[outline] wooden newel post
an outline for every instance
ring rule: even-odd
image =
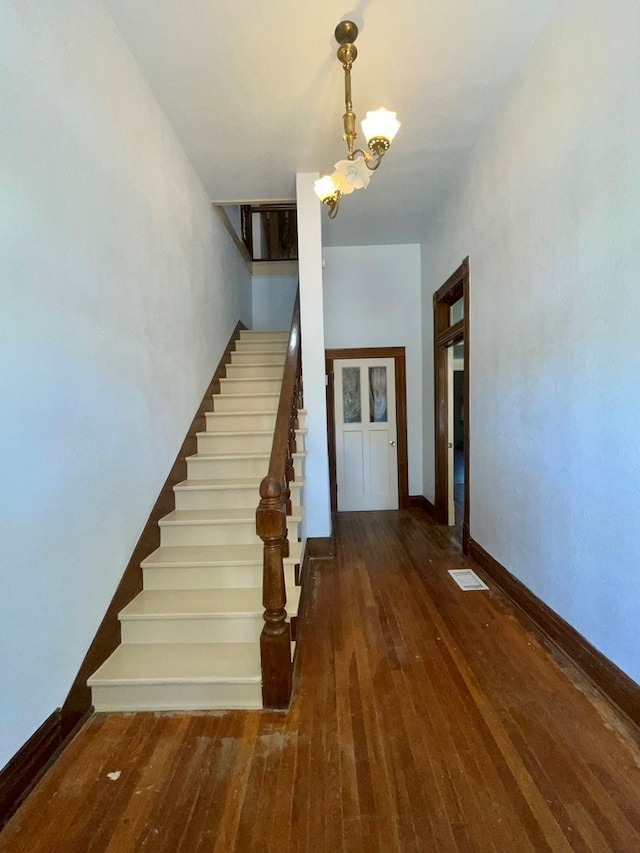
[[[263,703],[264,708],[280,709],[289,707],[292,687],[291,633],[290,625],[287,621],[285,584],[283,562],[283,551],[286,547],[287,539],[285,495],[282,485],[275,478],[268,476],[262,480],[260,487],[260,503],[256,511],[256,530],[264,544],[263,571],[263,588],[264,624],[260,639]]]

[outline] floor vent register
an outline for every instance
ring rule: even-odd
[[[478,576],[472,569],[453,569],[448,571],[452,578],[463,591],[482,590],[488,590],[489,588]]]

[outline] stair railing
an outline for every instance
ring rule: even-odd
[[[253,261],[272,261],[297,260],[297,216],[295,203],[262,203],[264,204],[242,205],[240,209],[241,215],[241,237]]]
[[[294,307],[268,472],[260,484],[260,501],[256,511],[256,531],[264,543],[263,558],[263,588],[264,624],[260,640],[263,704],[265,708],[288,708],[292,690],[291,627],[287,621],[285,581],[283,559],[289,556],[287,516],[291,511],[291,503],[289,483],[295,479],[293,457],[296,452],[296,430],[298,426],[298,409],[302,407],[302,395],[299,288]]]

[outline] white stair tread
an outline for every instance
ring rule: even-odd
[[[259,652],[255,643],[212,643],[190,644],[121,644],[110,657],[88,681],[90,686],[109,684],[181,682],[185,683],[200,682],[230,682],[241,683],[261,681]]]
[[[261,602],[262,592],[260,588],[225,588],[221,589],[177,590],[144,590],[119,613],[120,621],[143,618],[159,619],[187,617],[201,617],[262,616],[264,609]]]
[[[157,549],[142,562],[142,567],[190,567],[224,565],[236,564],[240,565],[263,564],[263,545],[259,541],[254,544],[220,545],[188,546],[162,546]],[[291,557],[286,560],[298,562],[299,558]],[[297,543],[290,543],[292,552]]]
[[[242,398],[242,399],[259,397],[260,398],[270,397],[279,399],[281,392],[257,391],[246,393],[226,393],[223,395],[213,395],[215,401],[217,399],[221,396],[224,396],[225,400],[231,399]]]
[[[206,417],[214,417],[219,418],[221,417],[234,418],[259,415],[270,415],[275,419],[277,413],[275,410],[266,411],[263,409],[258,409],[254,410],[224,411],[217,410],[205,412]],[[225,398],[240,396],[256,396],[254,395],[230,395],[226,394]]]
[[[284,344],[287,349],[289,345],[289,335],[274,335],[267,337],[255,335],[257,336],[254,338],[243,337],[237,342],[241,345],[235,347],[235,352],[246,352],[242,344],[251,343],[251,348],[254,349],[260,344],[265,344],[269,345],[274,344]]]
[[[231,352],[244,353],[249,351],[253,353],[263,353],[269,355],[277,354],[282,356],[284,359],[288,346],[288,340],[283,339],[274,341],[266,339],[258,340],[256,339],[248,341],[245,339],[237,340],[234,350]],[[275,350],[268,348],[272,343],[277,343],[285,346],[280,350]],[[242,344],[250,343],[251,346],[248,351]],[[265,349],[258,349],[258,345],[262,344],[265,345]]]
[[[244,410],[240,412],[216,411],[211,411],[205,412],[206,417],[223,418],[234,418],[243,417],[251,415],[256,415],[267,414],[271,415],[275,418],[276,412],[268,412],[266,413],[262,410],[251,411],[247,410]],[[297,410],[299,416],[306,416],[308,411],[304,408],[302,408]],[[253,395],[244,395],[248,397]]]
[[[255,489],[258,496],[256,500],[256,507],[259,500],[258,490],[261,480],[259,476],[244,478],[240,477],[196,480],[184,480],[174,486],[174,490],[179,490],[183,491],[194,490],[198,491],[205,490],[246,489]]]
[[[290,332],[286,329],[242,329],[240,332],[240,339],[248,337],[269,337],[267,338],[282,336],[288,339]]]
[[[196,459],[222,459],[227,460],[236,459],[254,459],[259,458],[270,459],[270,452],[255,452],[253,453],[243,453],[209,454],[201,454],[197,453],[186,457],[187,460]]]
[[[219,437],[238,436],[250,437],[257,436],[273,436],[274,430],[255,430],[238,429],[234,430],[213,432],[211,431],[205,431],[197,432],[195,436],[210,438],[213,436]],[[304,434],[308,433],[306,428],[297,428],[295,431],[297,436],[300,433]]]
[[[244,356],[255,356],[262,357],[267,356],[273,360],[268,363],[274,364],[284,365],[286,358],[286,349],[276,350],[262,350],[258,349],[254,346],[249,349],[236,349],[234,353]],[[238,364],[239,362],[233,360],[233,352],[231,364]],[[248,361],[244,361],[241,363],[249,363]]]
[[[186,525],[242,523],[255,519],[255,508],[224,509],[209,509],[175,510],[163,517],[159,522],[159,526],[178,525]],[[298,507],[292,507],[292,513],[286,517],[295,520],[302,520],[302,509]]]
[[[259,452],[255,453],[251,453],[213,454],[193,454],[185,458],[188,460],[232,460],[255,459],[270,459],[270,452]],[[299,452],[292,455],[295,458],[300,458],[304,457],[304,453]]]
[[[257,361],[255,362],[246,361],[242,362],[243,369],[248,369],[254,367],[262,368],[266,366],[273,367],[277,367],[284,366],[284,357],[281,363],[275,364],[265,365],[264,362]],[[236,367],[240,366],[236,363],[230,363],[225,366],[227,367],[231,366]],[[255,351],[250,351],[247,355],[251,355],[255,354]],[[272,354],[270,355],[278,355],[278,353]]]
[[[261,481],[261,477],[252,477],[246,478],[238,477],[236,478],[228,478],[193,480],[184,480],[174,486],[174,490],[192,490],[196,491],[211,490],[240,489],[256,489],[256,507],[259,501],[258,489]],[[301,486],[305,483],[302,478],[294,480],[290,485]]]
[[[281,377],[259,377],[261,376],[251,377],[242,376],[240,377],[222,377],[220,380],[221,383],[238,383],[240,384],[254,382],[270,383],[278,381]],[[256,393],[262,393],[261,391]]]

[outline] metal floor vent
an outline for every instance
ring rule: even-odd
[[[489,588],[477,575],[472,569],[454,569],[448,571],[452,578],[463,591],[480,590],[488,590]]]

